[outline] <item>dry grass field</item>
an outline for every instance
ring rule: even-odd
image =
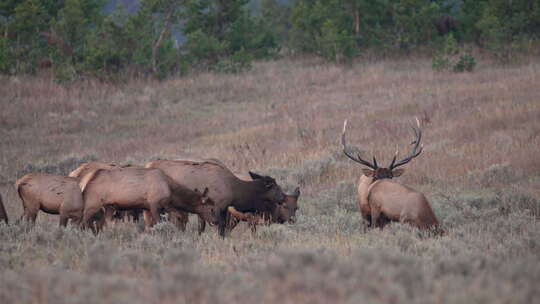
[[[0,303],[501,303],[535,303],[540,297],[540,60],[514,67],[499,67],[480,61],[476,72],[460,74],[432,72],[429,60],[417,59],[357,63],[347,67],[323,64],[314,59],[257,63],[251,72],[239,75],[204,74],[161,82],[137,81],[116,87],[90,81],[69,87],[56,86],[46,77],[0,77],[0,189],[12,224],[23,212],[13,184],[16,179],[29,172],[48,172],[66,174],[84,161],[97,160],[127,164],[141,164],[157,158],[216,157],[238,172],[250,170],[273,175],[288,193],[299,184],[302,192],[297,223],[259,228],[255,236],[242,224],[225,241],[219,238],[214,227],[198,236],[195,217],[182,234],[170,223],[161,223],[145,234],[142,224],[118,223],[97,236],[73,227],[59,228],[57,217],[40,213],[37,226],[0,224]],[[409,126],[417,115],[423,123],[425,152],[406,166],[404,175],[397,180],[425,193],[447,234],[439,237],[430,236],[408,226],[395,223],[382,230],[367,228],[356,209],[356,183],[362,168],[342,155],[339,139],[344,118],[349,119],[348,140],[368,155],[375,154],[386,166],[397,146],[404,155],[413,136]]]

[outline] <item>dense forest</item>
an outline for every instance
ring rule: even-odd
[[[283,56],[315,55],[335,63],[345,63],[365,54],[376,54],[381,57],[425,53],[433,55],[433,67],[437,69],[470,70],[474,67],[474,59],[468,50],[475,48],[500,63],[513,63],[524,54],[538,53],[540,36],[540,1],[530,0],[295,0],[290,1],[264,0],[253,2],[246,0],[151,0],[129,1],[81,0],[3,0],[0,4],[0,74],[33,74],[44,69],[50,69],[56,81],[63,82],[91,77],[109,81],[120,81],[134,77],[151,77],[162,78],[203,70],[234,73],[249,69],[253,60],[265,59],[269,60]]]

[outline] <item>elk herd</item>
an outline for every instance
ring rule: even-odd
[[[122,166],[99,162],[84,163],[67,176],[39,173],[26,174],[16,181],[15,186],[22,203],[23,211],[22,218],[34,223],[39,211],[51,214],[59,214],[59,225],[66,226],[69,222],[84,229],[91,229],[96,233],[116,218],[127,220],[129,216],[135,221],[142,217],[146,228],[150,228],[162,219],[164,213],[181,230],[185,230],[189,214],[197,214],[199,222],[199,233],[203,232],[207,225],[216,226],[221,238],[231,231],[240,222],[245,220],[254,233],[257,226],[275,223],[294,223],[300,194],[298,186],[292,194],[285,194],[274,178],[253,173],[245,174],[234,173],[217,159],[185,159],[181,160],[159,160],[150,162],[142,166]],[[346,143],[347,120],[345,120],[341,139],[344,155],[364,167],[358,183],[358,210],[369,226],[382,228],[387,222],[398,221],[412,225],[420,229],[440,231],[437,219],[424,194],[392,180],[405,172],[401,167],[420,155],[422,151],[420,122],[413,130],[415,136],[411,150],[404,158],[398,160],[398,150],[388,167],[380,167],[374,156],[370,162],[354,151]],[[0,221],[9,222],[0,195]]]

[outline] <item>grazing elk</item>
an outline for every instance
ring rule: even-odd
[[[279,204],[268,206],[272,209],[263,213],[259,212],[255,213],[248,212],[244,213],[237,210],[233,206],[228,207],[228,212],[226,224],[226,231],[230,232],[237,226],[240,221],[247,221],[253,232],[256,232],[256,226],[261,224],[264,225],[269,225],[273,223],[279,223],[281,224],[286,222],[293,223],[295,222],[295,215],[298,208],[297,202],[300,194],[300,190],[298,186],[293,193],[293,194],[285,196],[285,201]],[[199,162],[211,162],[224,167],[226,166],[221,161],[214,159],[190,159],[190,161]],[[249,174],[239,173],[233,173],[237,178],[243,181],[254,181]],[[206,224],[203,220],[199,218],[199,233],[204,232]]]
[[[117,210],[143,209],[149,211],[149,216],[145,216],[145,223],[147,228],[157,223],[160,217],[159,210],[164,209],[170,212],[177,210],[198,214],[206,221],[213,223],[217,222],[214,216],[214,202],[208,198],[208,188],[202,194],[196,189],[192,190],[174,181],[159,169],[132,167],[134,168],[122,168],[114,170],[98,169],[84,176],[80,182],[84,201],[83,226],[87,227],[91,218],[104,207],[112,207]]]
[[[238,211],[232,206],[228,207],[228,211],[229,215],[227,221],[227,230],[232,231],[240,221],[246,221],[254,234],[256,231],[256,225],[269,225],[273,223],[277,223],[282,224],[286,222],[295,223],[295,218],[298,207],[298,199],[300,195],[300,190],[298,186],[292,194],[288,195],[287,194],[284,202],[275,206],[273,210],[269,212],[243,213]]]
[[[419,122],[417,118],[417,128],[412,127],[416,137],[410,154],[397,162],[398,150],[395,154],[388,168],[379,167],[374,156],[372,162],[366,161],[360,157],[359,152],[355,157],[347,146],[345,138],[347,124],[347,120],[344,121],[342,136],[343,151],[345,155],[354,161],[369,168],[362,169],[363,174],[360,178],[358,188],[358,208],[364,219],[367,220],[369,225],[382,228],[389,221],[398,221],[408,223],[421,229],[438,229],[438,221],[431,207],[423,194],[408,187],[400,184],[391,180],[394,177],[400,176],[405,170],[397,167],[403,166],[419,155],[422,151],[422,147],[420,144],[422,135]]]
[[[69,219],[78,224],[82,218],[83,206],[82,194],[77,179],[70,177],[41,173],[30,173],[17,180],[15,186],[22,201],[24,212],[21,218],[25,218],[34,223],[39,210],[49,214],[60,214],[60,226],[66,226]]]
[[[91,162],[83,163],[77,168],[68,174],[69,177],[77,178],[79,181],[86,175],[98,169],[104,169],[111,170],[128,167],[131,167],[131,165],[118,165],[111,163],[106,163],[93,161]],[[122,219],[126,218],[131,214],[134,219],[138,219],[142,211],[138,210],[120,211],[115,210],[111,208],[107,208],[105,211],[104,223],[110,223],[114,219]]]
[[[2,200],[2,196],[0,194],[0,221],[4,221],[7,225],[8,223],[8,217]]]
[[[220,164],[210,161],[197,162],[193,161],[171,160],[158,160],[146,164],[146,168],[158,168],[162,170],[175,181],[193,189],[209,188],[210,196],[215,203],[216,216],[218,219],[218,234],[224,238],[226,229],[226,220],[229,206],[233,206],[237,210],[241,212],[263,212],[272,210],[274,205],[284,201],[285,195],[274,179],[268,176],[263,176],[250,172],[250,175],[253,181],[244,181],[238,178],[227,168]],[[204,228],[200,227],[200,231]]]
[[[93,161],[93,162],[84,163],[67,175],[81,180],[86,175],[98,169],[114,170],[123,168],[138,167],[134,165],[118,165],[110,163],[106,163]],[[133,221],[138,221],[144,210],[138,209],[126,210],[122,211],[111,208],[106,208],[105,215],[105,222],[109,223],[114,220],[127,220],[131,217]],[[188,220],[188,213],[181,211],[175,210],[169,214],[169,218],[180,230],[184,231]],[[166,212],[161,208],[160,213]]]

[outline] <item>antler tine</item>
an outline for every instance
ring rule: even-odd
[[[394,160],[393,160],[389,168],[389,169],[393,169],[403,165],[409,162],[414,158],[418,156],[422,151],[423,149],[423,145],[420,145],[422,136],[422,132],[420,126],[420,122],[418,118],[416,117],[417,128],[412,127],[415,137],[414,141],[410,144],[414,145],[412,150],[410,154],[403,159],[397,162],[396,164]]]
[[[373,169],[377,169],[377,164],[375,158],[374,159],[374,164],[362,159],[358,153],[356,157],[351,154],[348,150],[346,143],[345,134],[346,134],[347,120],[344,121],[344,122],[341,141],[342,141],[343,151],[344,154],[352,160],[361,164],[369,167]]]
[[[396,146],[396,151],[389,167],[390,168],[392,168],[395,162],[399,152],[398,148]]]

